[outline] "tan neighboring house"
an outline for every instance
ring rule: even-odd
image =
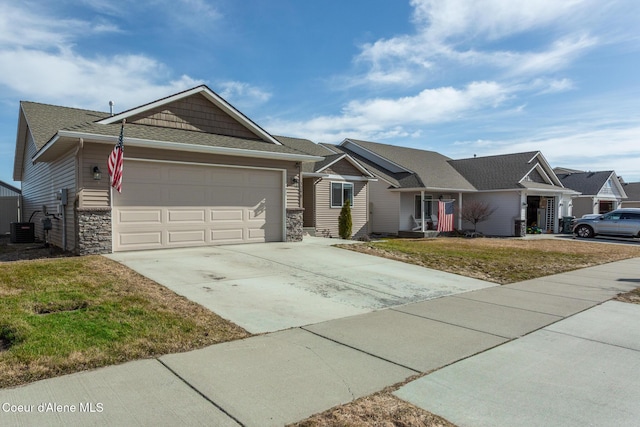
[[[622,201],[620,207],[629,208],[640,208],[640,182],[634,182],[632,183],[623,183],[622,186],[624,191],[628,198]]]
[[[303,215],[300,180],[303,162],[315,162],[323,159],[287,147],[207,87],[200,86],[111,116],[107,113],[21,101],[20,106],[14,168],[14,180],[22,182],[22,222],[34,215],[36,236],[43,238],[42,218],[49,217],[53,227],[47,235],[51,244],[80,254],[224,244],[301,240]],[[124,168],[122,194],[110,188],[106,161],[117,140],[123,118],[127,121],[124,130]]]
[[[0,234],[6,234],[10,232],[10,223],[19,221],[19,214],[21,190],[14,187],[0,180]]]
[[[345,139],[338,147],[359,162],[379,180],[369,185],[371,231],[375,233],[398,234],[405,232],[417,232],[429,234],[437,222],[437,207],[439,201],[449,201],[455,204],[455,216],[454,229],[465,230],[474,228],[462,219],[461,212],[467,202],[476,201],[483,202],[495,210],[488,220],[478,224],[477,230],[487,235],[506,236],[523,235],[527,227],[536,224],[546,232],[556,233],[560,231],[560,220],[567,210],[563,200],[576,192],[563,186],[542,154],[537,151],[454,160],[435,152],[353,139]]]
[[[625,191],[618,177],[614,171],[606,171],[588,172],[563,168],[554,168],[555,172],[565,187],[575,190],[580,194],[573,196],[570,200],[572,207],[572,215],[580,217],[586,214],[603,214],[609,212],[622,206],[622,201],[627,198]]]
[[[304,228],[310,234],[323,237],[339,237],[338,217],[346,200],[350,201],[351,209],[353,238],[360,238],[370,233],[369,216],[369,185],[377,180],[371,173],[349,155],[330,145],[324,144],[318,144],[306,139],[283,137],[276,137],[286,146],[311,155],[322,156],[322,160],[303,164],[302,169],[302,199]]]

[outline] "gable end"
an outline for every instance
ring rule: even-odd
[[[217,106],[198,93],[186,98],[177,100],[169,104],[159,106],[130,117],[127,122],[136,124],[196,131],[250,139],[260,140],[259,136],[252,132]]]

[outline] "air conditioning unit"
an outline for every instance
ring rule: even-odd
[[[12,222],[10,225],[10,243],[33,243],[35,240],[35,236],[34,223],[30,222]]]

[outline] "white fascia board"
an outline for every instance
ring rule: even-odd
[[[305,162],[314,162],[322,160],[323,157],[299,154],[270,152],[266,151],[233,148],[227,147],[207,146],[161,141],[157,141],[126,137],[125,142],[126,146],[191,152],[258,158],[286,160]],[[102,143],[115,144],[119,137],[112,136],[100,135],[69,131],[59,131],[57,135],[44,146],[32,159],[34,163],[51,147],[61,138],[82,138],[88,141]]]
[[[173,95],[109,117],[96,123],[103,124],[111,124],[120,122],[124,119],[131,117],[144,112],[199,93],[225,112],[237,120],[246,127],[269,142],[278,145],[283,145],[267,132],[234,107],[206,86],[202,85],[192,89]]]
[[[303,172],[302,174],[303,178],[308,177],[315,177],[319,178],[336,180],[347,181],[372,181],[374,182],[379,180],[373,177],[358,176],[344,175],[331,174],[317,173],[311,173]]]
[[[553,170],[553,169],[540,150],[538,151],[534,157],[529,161],[529,163],[533,161],[537,157],[542,164],[541,166],[544,172],[548,179],[556,185],[561,187],[565,187],[564,186]],[[550,173],[545,172],[549,171]]]

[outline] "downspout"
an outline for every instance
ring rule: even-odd
[[[74,198],[73,209],[80,206],[76,206],[79,202],[80,192],[83,184],[82,179],[82,172],[81,172],[83,165],[81,160],[80,153],[83,150],[84,142],[83,138],[79,138],[78,144],[75,153],[75,164],[76,170]],[[63,223],[64,243],[63,243],[65,252],[66,250],[67,240],[66,235],[66,215]],[[77,221],[74,220],[74,235],[78,236],[78,230],[76,226]],[[77,246],[77,237],[76,238],[76,248]],[[75,211],[73,217],[75,220]]]

